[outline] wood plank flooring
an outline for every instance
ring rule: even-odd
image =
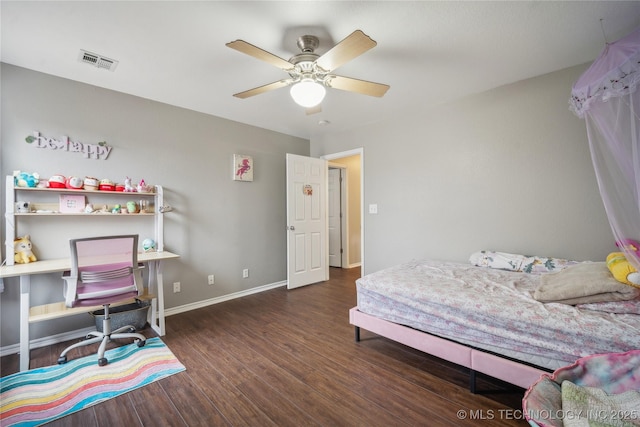
[[[329,281],[289,291],[280,288],[176,315],[167,318],[167,333],[162,339],[186,367],[186,371],[51,423],[51,426],[340,426],[527,426],[520,411],[524,390],[478,375],[478,395],[468,391],[468,370],[364,331],[361,342],[355,343],[353,327],[348,323],[348,310],[356,304],[355,282],[361,269],[332,269]],[[31,368],[53,364],[68,342],[32,350]],[[18,370],[18,355],[10,355],[0,359],[1,376]],[[69,358],[89,353],[91,349],[76,350]],[[149,327],[144,334],[154,336]]]

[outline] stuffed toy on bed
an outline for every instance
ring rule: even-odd
[[[608,255],[606,259],[607,266],[616,280],[631,286],[640,287],[640,274],[633,265],[630,264],[623,252],[613,252]]]

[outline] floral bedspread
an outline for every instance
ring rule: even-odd
[[[570,363],[581,357],[594,354],[625,351],[640,348],[640,314],[593,310],[557,303],[544,304],[533,299],[532,295],[538,285],[540,275],[478,267],[468,264],[423,260],[399,265],[367,275],[357,280],[358,309],[362,312],[473,346],[494,351],[504,349]]]

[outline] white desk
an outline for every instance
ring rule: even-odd
[[[29,349],[30,345],[29,336],[29,323],[67,316],[79,313],[92,311],[92,307],[66,308],[64,302],[35,307],[39,309],[34,315],[30,315],[30,280],[32,275],[52,273],[65,271],[71,269],[71,261],[70,258],[43,260],[25,264],[18,264],[0,267],[0,278],[20,277],[20,371],[29,370]],[[138,261],[147,265],[149,269],[149,282],[147,286],[147,293],[154,295],[151,306],[151,327],[161,336],[165,335],[164,301],[163,290],[162,261],[177,258],[180,256],[163,250],[162,252],[145,252],[138,254]],[[96,305],[96,309],[102,307]]]

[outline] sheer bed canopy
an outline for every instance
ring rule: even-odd
[[[640,95],[636,90],[640,80],[640,27],[627,36],[612,43],[608,43],[594,62],[573,86],[570,101],[570,108],[579,117],[585,119],[591,154],[604,207],[617,244],[624,253],[627,259],[640,272],[640,164]]]

